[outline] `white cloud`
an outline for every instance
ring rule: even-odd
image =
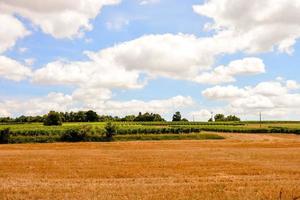
[[[299,83],[295,82],[297,81],[292,80],[288,80],[287,79],[286,84],[287,89],[294,90],[300,89],[300,87]]]
[[[12,116],[12,114],[7,111],[7,108],[5,108],[4,104],[0,103],[0,117],[5,117]]]
[[[20,21],[14,17],[7,14],[3,14],[0,14],[0,22],[1,26],[0,31],[0,53],[2,53],[14,46],[17,40],[22,38],[28,35],[29,33]],[[1,13],[1,9],[0,8],[0,13]],[[1,8],[1,4],[0,2],[0,6]]]
[[[161,1],[159,0],[139,0],[139,4],[142,5],[146,5],[151,4],[158,3]]]
[[[213,100],[220,100],[228,104],[224,106],[225,112],[235,113],[236,114],[246,116],[256,116],[258,112],[263,112],[263,114],[273,119],[283,117],[287,118],[292,115],[300,116],[300,93],[296,93],[298,88],[294,87],[300,85],[295,81],[290,80],[286,81],[281,80],[280,82],[276,81],[264,82],[260,83],[253,87],[249,87],[239,88],[235,86],[217,86],[207,89],[202,92],[202,95],[207,98]]]
[[[65,95],[61,93],[51,93],[44,97],[38,97],[30,99],[24,100],[2,100],[2,102],[0,102],[0,112],[4,112],[0,114],[1,115],[6,115],[6,117],[8,113],[12,116],[23,114],[26,115],[39,115],[48,113],[50,110],[61,111],[68,110],[70,105],[72,102],[72,97],[68,95]]]
[[[44,68],[39,69],[34,72],[33,79],[33,83],[46,84],[50,84],[63,85],[67,84],[72,85],[83,87],[99,88],[140,88],[145,84],[139,80],[139,73],[135,71],[128,71],[121,67],[113,63],[108,60],[91,60],[84,62],[68,62],[58,61],[47,64]]]
[[[250,1],[240,0],[209,0],[204,3],[205,4],[192,6],[195,12],[201,15],[211,18],[213,22],[205,26],[216,31],[216,36],[219,37],[221,36],[227,39],[229,45],[233,46],[237,45],[236,50],[246,51],[252,53],[256,53],[270,51],[275,48],[282,52],[292,53],[293,47],[300,35],[300,26],[299,22],[300,12],[300,4],[299,0],[254,0]]]
[[[119,4],[121,0],[75,0],[77,1],[69,0],[45,0],[41,1],[37,0],[26,1],[12,0],[4,0],[0,2],[0,12],[10,13],[11,15],[16,13],[30,20],[34,24],[40,27],[42,30],[44,32],[51,35],[56,38],[72,38],[80,36],[86,31],[90,30],[93,28],[90,22],[90,20],[95,18],[99,13],[103,6]]]
[[[128,70],[137,70],[146,72],[155,76],[165,76],[173,78],[182,78],[187,76],[190,77],[199,72],[210,68],[214,61],[214,57],[215,55],[212,50],[204,46],[202,42],[192,35],[176,34],[178,35],[167,34],[162,35],[147,35],[131,41],[122,43],[113,47],[101,51],[97,53],[91,54],[95,59],[110,59],[114,61],[116,65],[122,66]]]
[[[212,114],[212,111],[210,111],[206,109],[202,109],[198,111],[194,111],[190,113],[189,114],[189,118],[196,121],[206,121],[211,118]]]
[[[238,87],[230,85],[231,86],[216,86],[212,88],[209,88],[203,91],[202,94],[204,96],[207,98],[217,100],[228,100],[243,97],[247,95],[247,92],[243,89],[239,89]]]
[[[95,109],[99,104],[101,104],[105,103],[103,102],[112,98],[112,93],[109,89],[101,88],[79,88],[74,91],[72,95],[74,101],[77,101],[82,103],[87,107]]]
[[[30,77],[32,72],[30,68],[25,66],[14,60],[5,56],[1,56],[0,54],[0,78],[3,77],[7,79],[15,81],[19,81],[27,78]]]
[[[207,39],[199,39],[192,35],[177,34],[179,35],[166,34],[164,35],[147,35],[131,41],[118,44],[112,47],[95,52],[86,52],[89,59],[88,61],[74,62],[68,62],[58,61],[47,64],[46,66],[36,71],[33,77],[33,82],[37,83],[52,84],[68,84],[97,86],[103,88],[121,87],[122,88],[140,88],[144,86],[145,82],[140,81],[141,77],[146,76],[146,79],[160,76],[175,79],[194,81],[201,83],[212,83],[231,82],[235,80],[234,76],[243,75],[252,75],[262,73],[266,70],[262,60],[255,58],[247,58],[231,62],[228,66],[219,66],[210,72],[215,57],[219,52],[213,47],[207,46]]]
[[[227,66],[219,66],[209,72],[204,72],[197,76],[194,80],[195,81],[199,83],[212,84],[224,83],[233,82],[235,81],[235,76],[244,75],[254,75],[258,74],[265,73],[265,66],[262,60],[258,58],[244,58],[244,59],[233,61]]]
[[[111,88],[119,87],[120,88],[140,88],[144,86],[145,82],[140,80],[146,73],[146,79],[151,77],[162,76],[180,79],[188,79],[198,74],[198,72],[209,69],[213,62],[214,57],[207,48],[201,45],[196,37],[189,35],[175,35],[168,34],[164,35],[152,35],[144,36],[133,41],[125,42],[98,52],[86,52],[89,59],[88,61],[74,62],[69,62],[57,61],[48,64],[44,67],[35,71],[33,78],[33,82],[47,84],[61,84],[88,85],[92,87]]]
[[[265,96],[279,96],[286,93],[288,89],[283,85],[279,82],[263,82],[261,83],[260,83],[252,89],[255,94],[259,94]]]

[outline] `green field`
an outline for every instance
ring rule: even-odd
[[[117,126],[117,132],[113,139],[116,140],[150,140],[173,139],[175,138],[180,139],[202,139],[206,136],[196,136],[191,134],[199,134],[204,131],[209,132],[248,133],[277,133],[300,134],[300,122],[261,122],[263,123],[255,122],[215,122],[211,123],[205,122],[114,122]],[[105,122],[84,122],[78,123],[65,123],[61,126],[45,126],[41,123],[9,124],[0,124],[0,132],[8,128],[10,129],[9,143],[46,142],[54,142],[61,141],[61,137],[65,134],[73,131],[77,134],[84,134],[84,141],[108,141],[105,137]]]

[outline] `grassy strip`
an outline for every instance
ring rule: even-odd
[[[103,142],[124,141],[146,141],[157,140],[155,141],[162,140],[214,140],[225,139],[225,138],[216,134],[197,133],[194,133],[190,134],[147,134],[125,135],[117,135],[115,136],[111,139],[98,135],[94,135],[88,136],[82,141],[80,142]],[[59,136],[13,136],[9,138],[9,143],[45,143],[62,142],[61,137]]]

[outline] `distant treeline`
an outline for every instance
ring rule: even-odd
[[[110,121],[117,122],[163,122],[167,121],[160,115],[155,113],[148,113],[150,112],[142,113],[140,111],[138,115],[128,115],[124,117],[113,116],[109,115],[98,115],[93,109],[88,111],[68,112],[59,112],[51,111],[47,114],[40,116],[25,116],[23,115],[19,117],[14,118],[8,117],[0,117],[0,123],[3,124],[8,123],[6,124],[17,123],[31,123],[40,122],[45,123],[49,118],[49,114],[53,118],[58,118],[55,120],[60,122],[56,125],[66,122],[106,122]],[[227,116],[227,117],[222,114],[216,114],[213,119],[209,119],[209,122],[238,122],[241,120],[237,116],[231,115]],[[173,114],[172,121],[175,122],[188,122],[187,118],[182,118],[181,113],[178,111]]]
[[[156,122],[167,121],[163,118],[158,114],[153,113],[149,113],[147,112],[142,114],[141,112],[137,115],[128,115],[124,117],[113,116],[105,115],[98,115],[95,111],[89,110],[89,111],[67,112],[56,112],[59,116],[62,122],[97,122],[116,121],[132,122],[136,121],[137,122],[141,121],[148,122]],[[38,116],[26,116],[22,115],[22,116],[14,118],[8,117],[4,117],[0,118],[0,123],[25,123],[44,122],[47,118],[48,115]],[[50,111],[53,112],[55,111]]]

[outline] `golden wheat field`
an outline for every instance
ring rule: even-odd
[[[126,199],[130,200],[141,199],[222,199],[286,199],[293,200],[300,199],[300,136],[292,135],[266,135],[234,134],[221,134],[228,139],[217,141],[173,141],[139,142],[93,143],[67,143],[45,144],[0,145],[0,199]]]

